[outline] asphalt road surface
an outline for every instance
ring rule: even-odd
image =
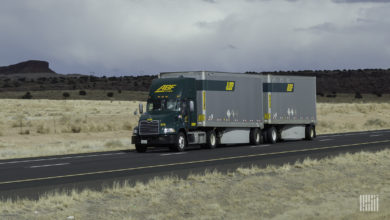
[[[73,189],[80,190],[86,188],[99,189],[111,185],[115,182],[121,182],[126,181],[132,183],[148,180],[157,176],[173,175],[185,178],[190,173],[201,173],[207,170],[212,170],[216,169],[222,172],[232,171],[238,167],[244,167],[255,165],[262,167],[271,164],[280,165],[286,163],[293,163],[298,160],[302,160],[308,157],[313,158],[321,158],[347,152],[368,151],[376,151],[390,147],[390,130],[375,131],[323,135],[321,135],[311,141],[291,141],[281,142],[273,145],[265,144],[256,146],[250,145],[242,145],[226,146],[211,150],[205,150],[195,146],[184,152],[171,152],[163,148],[150,150],[146,153],[138,153],[134,151],[118,151],[70,155],[4,160],[0,160],[0,198],[37,198],[43,193],[54,191],[67,191]]]

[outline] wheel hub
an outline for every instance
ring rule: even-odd
[[[212,135],[210,135],[210,143],[213,147],[215,144],[215,137],[212,133]]]
[[[185,144],[184,141],[184,137],[180,136],[178,141],[179,143],[179,148],[182,149],[183,149]]]
[[[311,129],[310,134],[311,138],[315,137],[314,136],[314,131],[315,130]]]
[[[273,130],[272,133],[272,140],[275,141],[276,141],[276,137],[277,135],[275,130]]]

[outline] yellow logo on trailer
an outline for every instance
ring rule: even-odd
[[[166,84],[168,85],[163,85],[156,90],[155,93],[162,93],[169,92],[173,92],[173,90],[176,86],[176,84]]]
[[[235,82],[228,81],[226,87],[226,91],[232,91],[234,88]]]
[[[294,84],[293,83],[289,83],[288,85],[287,83],[287,92],[292,92],[294,88]]]

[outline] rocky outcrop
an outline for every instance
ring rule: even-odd
[[[32,60],[28,60],[30,61],[27,61],[12,65],[1,67],[0,68],[0,74],[3,75],[7,75],[25,73],[55,73],[54,71],[49,68],[49,63],[45,61]]]

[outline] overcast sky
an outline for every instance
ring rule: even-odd
[[[213,70],[233,72],[324,69],[390,68],[390,0],[195,0],[29,0],[2,0],[0,7],[0,67],[29,59],[48,60],[53,70],[59,73],[78,73],[104,75],[154,74],[165,71],[202,70]]]

